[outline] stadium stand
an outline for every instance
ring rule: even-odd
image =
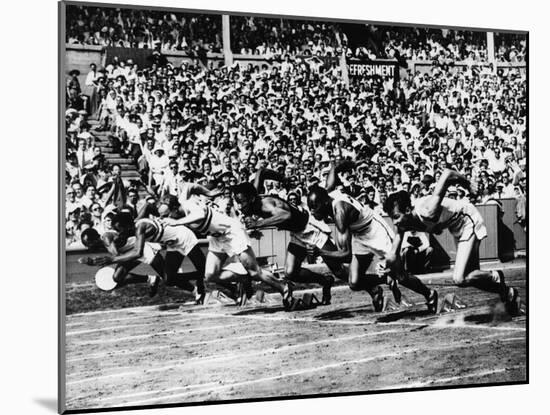
[[[310,185],[323,182],[331,165],[346,159],[357,160],[356,173],[343,189],[378,210],[389,193],[405,188],[415,198],[428,193],[445,167],[457,168],[477,184],[478,193],[469,194],[464,188],[452,189],[451,197],[466,198],[478,204],[511,197],[519,199],[517,220],[525,224],[526,172],[526,76],[521,66],[493,67],[486,60],[484,37],[478,32],[372,26],[361,27],[373,35],[361,46],[356,47],[357,29],[322,23],[246,17],[231,19],[233,51],[263,56],[257,63],[235,63],[231,66],[213,65],[203,59],[187,59],[176,65],[165,56],[171,48],[181,48],[181,39],[162,37],[171,28],[186,34],[187,45],[199,44],[213,52],[221,47],[214,32],[221,32],[220,16],[160,14],[150,22],[123,10],[70,7],[68,44],[125,45],[151,48],[152,59],[140,67],[130,60],[116,59],[104,67],[92,67],[85,80],[92,93],[83,95],[76,72],[67,77],[67,241],[74,244],[84,226],[108,227],[110,205],[131,202],[134,206],[169,193],[177,195],[182,180],[192,180],[210,187],[226,188],[242,180],[251,180],[260,166],[274,169],[288,176],[288,183],[267,182],[266,192],[301,203]],[[354,56],[427,60],[424,70],[400,68],[401,77],[351,77],[337,60],[323,58],[340,52],[340,44]],[[498,61],[522,62],[525,55],[525,38],[498,34],[496,45]],[[123,23],[135,18],[152,35],[145,41]],[[234,209],[229,191],[215,203],[229,210]],[[209,33],[193,32],[193,22],[200,27],[205,21],[211,24]],[[416,44],[407,43],[414,36]]]

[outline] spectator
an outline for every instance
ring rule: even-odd
[[[411,231],[404,234],[401,252],[403,259],[405,270],[416,274],[425,273],[429,271],[433,249],[430,245],[429,236],[426,232],[422,232]]]

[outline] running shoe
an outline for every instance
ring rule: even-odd
[[[438,305],[438,294],[436,290],[431,290],[431,291],[426,303],[428,310],[431,314],[435,314],[437,313]]]
[[[397,304],[401,304],[402,299],[402,295],[399,286],[398,281],[394,279],[390,279],[388,284],[391,291],[393,295],[394,299]]]
[[[503,271],[499,270],[494,270],[492,271],[493,277],[493,279],[497,280],[498,278],[499,287],[500,285],[499,292],[499,293],[501,301],[506,303],[507,298],[508,294],[508,288],[505,282],[505,279]]]
[[[202,290],[200,287],[201,285],[197,279],[197,285],[193,291],[193,293],[195,297],[195,302],[194,300],[195,305],[203,305],[205,300],[206,294],[204,286],[204,284],[202,284]]]
[[[372,295],[372,299],[374,310],[374,311],[379,312],[383,310],[384,304],[384,296],[382,287],[378,286],[374,289],[374,291]]]
[[[286,311],[292,309],[293,304],[295,299],[293,298],[292,293],[292,286],[290,282],[286,280],[285,285],[283,292],[283,305]]]
[[[516,316],[520,315],[521,311],[521,301],[518,290],[512,287],[509,287],[505,302],[506,311],[512,316]]]
[[[160,277],[157,275],[148,275],[148,279],[147,283],[149,288],[149,297],[153,297],[157,294],[160,282]]]
[[[334,283],[334,277],[333,277],[329,275],[326,279],[325,283],[322,288],[322,296],[321,305],[330,305],[331,303],[331,289]]]

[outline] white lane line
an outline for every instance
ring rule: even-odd
[[[307,323],[314,323],[338,325],[342,325],[346,326],[351,325],[378,325],[382,326],[387,325],[418,326],[427,326],[434,329],[462,328],[487,330],[510,331],[526,331],[526,329],[521,327],[472,325],[465,324],[455,325],[450,324],[446,325],[443,324],[433,325],[431,320],[427,320],[425,323],[417,322],[419,323],[398,321],[392,322],[378,322],[375,320],[370,321],[366,320],[319,320],[314,318],[300,317],[268,317],[256,315],[233,315],[210,313],[196,313],[196,315],[209,316],[213,316],[229,318],[240,318],[253,320],[270,321],[300,322]],[[447,315],[452,316],[452,314]]]
[[[140,348],[132,350],[124,350],[100,353],[93,354],[67,359],[66,358],[66,363],[70,363],[88,360],[115,357],[113,356],[136,354],[141,353],[149,351],[154,351],[166,349],[174,347],[174,345],[165,345],[163,346],[153,346]],[[72,374],[68,375],[71,376]]]
[[[205,357],[199,357],[175,360],[163,362],[168,365],[160,367],[120,373],[116,373],[81,379],[67,382],[67,385],[78,384],[86,382],[93,382],[114,377],[121,377],[138,375],[142,375],[146,373],[158,372],[188,365],[194,362],[202,363],[206,361],[220,361],[237,359],[241,359],[246,357],[257,356],[282,352],[298,348],[315,346],[319,344],[334,343],[368,337],[373,337],[382,334],[387,334],[391,333],[402,332],[402,330],[387,330],[344,337],[329,339],[326,338],[319,340],[274,348],[258,350],[253,352],[245,352],[241,354],[232,353]],[[74,376],[82,375],[80,373],[75,373]],[[116,368],[119,370],[124,368]]]
[[[103,344],[123,342],[124,341],[141,339],[154,337],[168,335],[173,335],[185,333],[191,333],[205,331],[224,329],[238,326],[242,328],[242,324],[232,324],[228,325],[224,325],[207,327],[187,329],[183,330],[171,330],[147,334],[130,336],[96,340],[81,342],[72,343],[71,346],[81,346],[99,344]]]
[[[174,347],[174,344],[171,345],[159,346],[149,346],[131,350],[127,349],[93,354],[69,359],[66,360],[67,363],[80,361],[117,356],[122,355],[136,354],[149,351],[155,351]],[[231,339],[223,338],[205,341],[201,341],[179,344],[175,344],[179,348],[187,347],[191,346],[213,344],[221,342],[227,342],[241,340],[245,340],[253,338],[267,337],[280,335],[285,333],[271,332],[273,333],[263,333],[244,336],[229,338]]]
[[[147,326],[152,326],[158,322],[154,321],[149,321],[142,323],[138,324],[122,325],[113,326],[91,329],[74,331],[65,333],[67,336],[93,333],[112,330],[127,328]],[[191,316],[174,320],[170,320],[166,321],[160,320],[159,322],[163,323],[167,322],[171,324],[184,323],[192,323],[204,320],[210,320],[214,318],[209,316],[200,316]],[[142,316],[137,318],[143,320],[150,317]],[[180,312],[179,314],[180,318],[182,315]],[[105,322],[109,322],[106,319]]]
[[[326,365],[289,372],[278,375],[240,382],[236,382],[219,386],[212,388],[206,385],[202,389],[175,394],[169,396],[157,397],[141,400],[131,402],[132,405],[139,405],[156,402],[163,399],[162,403],[168,403],[166,400],[178,399],[199,393],[208,392],[210,393],[233,388],[250,385],[263,382],[277,380],[295,376],[327,370],[349,365],[365,363],[380,359],[398,357],[405,354],[416,352],[442,350],[459,348],[464,347],[472,347],[471,343],[468,344],[458,345],[457,344],[440,347],[433,347],[422,350],[416,349],[407,349],[403,351],[390,353],[361,359],[342,361]],[[477,342],[474,346],[492,343],[494,341]],[[198,385],[191,385],[194,387]],[[157,391],[160,393],[163,391]]]
[[[183,387],[173,387],[160,390],[153,390],[146,392],[141,392],[104,398],[102,398],[101,402],[113,400],[118,398],[123,399],[131,398],[136,397],[140,397],[146,395],[157,394],[160,392],[172,392],[179,391],[183,389],[188,390],[200,387],[209,386],[219,385],[219,382],[208,382],[208,383],[192,385],[187,386]],[[80,397],[79,400],[84,398]]]
[[[145,323],[125,325],[112,326],[94,329],[82,330],[74,331],[65,333],[67,336],[76,335],[88,334],[101,332],[105,331],[118,330],[128,328],[133,328],[147,326],[153,326],[155,322],[149,322]],[[169,323],[177,323],[184,322],[187,320],[183,320],[178,320],[172,321]]]
[[[427,323],[400,322],[399,322],[395,322],[381,323],[376,323],[382,325],[396,325],[419,326],[428,326],[428,328],[437,329],[443,329],[443,330],[455,328],[456,329],[460,328],[469,329],[502,331],[514,331],[525,332],[526,328],[519,327],[505,326],[492,326],[476,325],[462,324],[458,325],[448,324],[439,324],[435,325]]]
[[[169,311],[161,313],[148,315],[142,315],[142,314],[135,316],[125,317],[121,317],[105,319],[92,321],[87,320],[78,322],[70,322],[66,323],[66,327],[83,326],[81,325],[92,324],[106,323],[116,321],[122,321],[141,320],[157,318],[165,317],[170,316],[183,316],[182,312],[167,312]],[[192,318],[193,316],[191,313],[188,318]]]
[[[145,392],[140,392],[131,394],[115,396],[111,397],[105,398],[101,401],[106,401],[116,399],[124,399],[136,397],[141,397],[146,395],[157,394],[160,392],[156,390]],[[208,382],[210,383],[199,384],[182,387],[174,387],[161,390],[164,392],[172,392],[179,391],[183,389],[192,389],[204,386],[214,386],[220,384],[217,382]]]
[[[482,371],[462,375],[436,379],[428,381],[423,381],[387,386],[380,388],[374,388],[376,389],[387,390],[394,389],[415,388],[435,385],[441,383],[451,382],[470,378],[475,377],[480,377],[492,375],[514,370],[525,369],[525,366],[514,366],[505,368]]]
[[[132,313],[144,313],[153,310],[159,312],[159,305],[153,305],[151,306],[141,306],[131,307],[116,309],[106,310],[102,310],[87,312],[75,313],[67,315],[67,317],[73,318],[90,316],[93,315],[99,315],[117,313],[125,314]],[[168,304],[164,304],[164,306],[174,305],[174,303],[170,303]],[[183,303],[182,306],[188,303]]]

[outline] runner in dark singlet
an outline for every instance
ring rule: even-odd
[[[307,255],[309,247],[313,246],[328,251],[337,249],[330,237],[331,230],[324,222],[318,221],[306,210],[298,207],[276,196],[258,194],[263,190],[263,183],[266,179],[271,180],[284,181],[284,177],[278,173],[271,170],[259,170],[254,183],[241,183],[234,188],[235,199],[244,218],[247,229],[258,229],[270,227],[275,227],[280,230],[285,230],[291,232],[291,240],[288,246],[285,262],[285,277],[290,281],[306,283],[317,283],[323,287],[322,304],[330,304],[331,298],[331,288],[335,279],[330,275],[317,273],[301,266]],[[340,279],[347,280],[347,272],[340,262],[322,255],[324,261],[334,275]]]

